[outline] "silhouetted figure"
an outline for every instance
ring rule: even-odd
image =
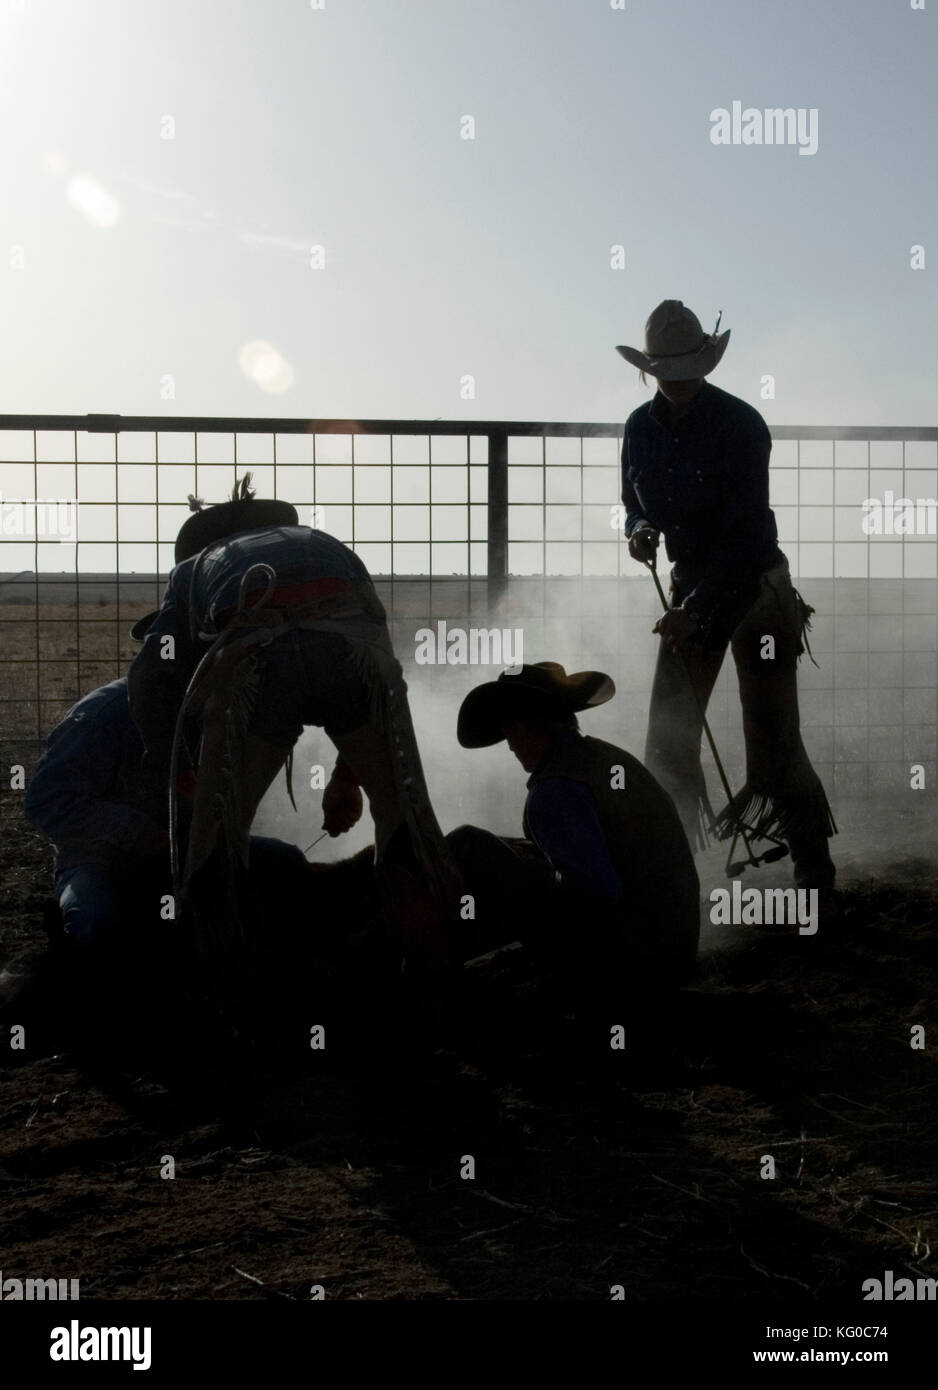
[[[517,938],[542,959],[621,994],[681,984],[693,977],[699,927],[699,884],[690,848],[672,800],[640,762],[625,750],[580,733],[575,713],[609,701],[616,691],[610,677],[592,670],[568,676],[561,665],[544,661],[479,686],[466,697],[459,712],[457,736],[464,748],[488,747],[504,740],[528,774],[523,826],[527,845],[516,849],[485,830],[465,825],[448,836],[475,902],[475,921],[465,925],[463,954],[468,957]]]
[[[86,694],[51,733],[29,782],[24,809],[27,819],[53,843],[55,887],[67,944],[93,950],[131,950],[142,943],[134,939],[161,931],[161,900],[171,889],[167,827],[168,788],[144,767],[144,743],[129,711],[126,677]],[[251,838],[252,869],[260,886],[267,880],[267,902],[275,879],[281,885],[285,874],[298,883],[308,883],[305,859],[296,847],[271,839]],[[163,935],[172,928],[162,924]]]
[[[338,835],[360,819],[364,788],[375,824],[377,871],[408,951],[429,956],[442,954],[441,920],[455,893],[452,861],[429,802],[411,721],[402,671],[392,649],[384,611],[365,566],[349,548],[327,533],[299,525],[295,509],[284,501],[255,499],[245,480],[229,502],[207,508],[190,498],[194,512],[176,537],[175,560],[161,608],[129,673],[130,705],[155,771],[166,780],[183,753],[187,718],[197,720],[201,741],[185,879],[188,883],[223,843],[230,865],[246,866],[249,830],[260,801],[306,725],[322,725],[340,754],[323,804],[327,830]]]
[[[168,877],[167,796],[162,782],[143,773],[143,742],[129,714],[126,677],[84,695],[49,735],[45,749],[29,781],[24,808],[26,818],[52,842],[54,855],[54,885],[68,939],[80,945],[100,944],[143,912],[147,884],[154,885],[150,909],[157,912],[159,887],[166,891]]]
[[[787,559],[778,547],[775,517],[769,506],[770,433],[756,409],[705,381],[724,353],[729,333],[705,335],[697,318],[680,301],[666,300],[655,309],[646,325],[646,350],[618,347],[624,358],[658,380],[655,398],[634,411],[625,423],[622,457],[622,493],[631,555],[652,562],[662,533],[672,563],[670,609],[653,628],[661,637],[651,701],[645,763],[675,800],[691,842],[704,847],[709,809],[700,758],[703,715],[726,652],[731,645],[739,679],[747,762],[746,784],[715,822],[721,839],[733,833],[740,816],[760,834],[776,835],[789,844],[797,886],[831,889],[835,874],[827,839],[836,831],[824,789],[809,760],[800,735],[796,670],[812,612],[792,586]]]

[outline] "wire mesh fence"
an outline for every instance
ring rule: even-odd
[[[131,622],[158,604],[190,495],[221,502],[244,472],[252,471],[259,494],[290,500],[304,522],[328,531],[354,548],[376,578],[393,622],[494,612],[512,594],[510,606],[550,646],[565,629],[567,646],[582,653],[584,633],[594,633],[594,664],[605,658],[628,683],[633,620],[646,624],[642,568],[630,559],[620,524],[621,425],[519,422],[300,420],[7,415],[0,418],[0,738],[36,744],[78,696],[123,672],[136,649],[128,634]],[[904,762],[934,759],[936,723],[938,428],[774,427],[769,494],[793,573],[818,611],[820,671],[802,664],[802,713],[818,760],[848,790],[868,794]],[[611,602],[609,584],[631,579],[632,606]],[[648,684],[644,666],[636,690]]]

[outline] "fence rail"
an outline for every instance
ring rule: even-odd
[[[0,414],[0,430],[57,430],[111,433],[132,431],[181,432],[305,434],[344,434],[493,435],[563,437],[622,437],[622,423],[541,422],[449,420],[360,420],[329,418],[317,419],[266,417],[138,416],[101,413],[80,415],[52,414]],[[830,440],[845,439],[938,441],[938,426],[792,426],[774,425],[769,427],[774,438]]]

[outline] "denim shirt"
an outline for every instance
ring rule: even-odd
[[[533,781],[539,770],[547,765],[557,749],[582,738],[578,730],[569,730],[561,734],[549,747],[531,774],[525,806],[525,821],[536,845],[555,871],[555,880],[560,884],[602,899],[615,900],[622,894],[623,886],[611,858],[592,793],[585,784],[566,777],[554,777]]]
[[[286,588],[319,578],[337,578],[358,582],[368,579],[368,570],[354,552],[328,533],[303,526],[266,528],[240,533],[203,551],[192,595],[199,630],[213,630],[215,617],[236,606],[241,578],[254,564],[267,563],[276,573],[275,587]],[[198,555],[179,563],[171,572],[159,613],[129,671],[130,708],[147,747],[147,767],[167,769],[177,716],[191,678],[209,643],[190,636],[190,590]],[[267,576],[260,572],[248,583],[248,594],[267,588]],[[174,658],[165,660],[161,654],[165,637],[173,637]]]
[[[672,422],[666,400],[660,393],[634,411],[625,423],[622,456],[622,499],[626,509],[626,535],[630,537],[641,524],[649,524],[664,534],[666,553],[674,565],[676,597],[705,624],[738,620],[758,594],[758,576],[785,560],[778,547],[775,517],[769,506],[769,459],[772,439],[761,414],[744,401],[704,381],[683,416]]]
[[[55,874],[59,875],[84,864],[109,864],[132,849],[140,832],[153,822],[165,824],[167,816],[166,789],[142,775],[143,743],[129,713],[126,678],[120,678],[90,693],[76,703],[46,740],[46,746],[29,781],[24,807],[27,820],[53,842]]]
[[[276,572],[276,587],[287,587],[320,578],[339,578],[359,582],[368,578],[368,571],[355,553],[328,533],[302,526],[266,528],[242,533],[206,549],[198,573],[194,596],[197,609],[202,621],[211,624],[218,613],[236,607],[241,577],[255,564],[266,563]],[[162,604],[188,608],[190,578],[197,556],[177,565],[171,574]],[[267,585],[267,576],[259,574],[249,582],[248,592],[263,591]]]

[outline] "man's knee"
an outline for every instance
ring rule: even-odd
[[[59,891],[59,903],[65,935],[71,941],[81,945],[97,944],[113,935],[119,926],[120,904],[113,885],[104,878],[85,876],[68,881]]]

